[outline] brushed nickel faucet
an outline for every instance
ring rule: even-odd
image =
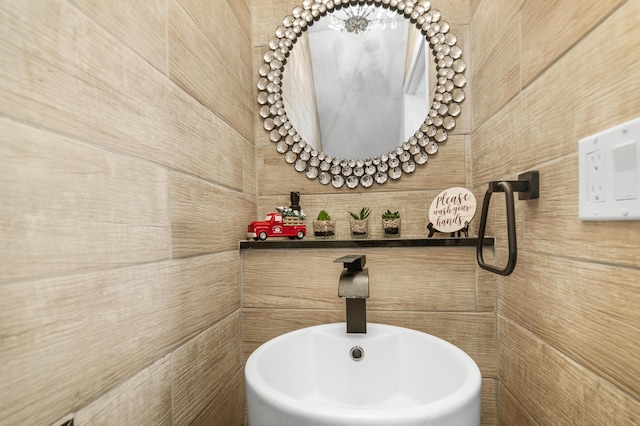
[[[343,263],[344,267],[339,280],[338,296],[346,299],[346,317],[347,333],[366,333],[366,300],[369,296],[369,282],[368,269],[364,267],[366,260],[366,255],[347,255],[334,260],[334,263]]]

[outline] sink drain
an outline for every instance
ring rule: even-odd
[[[350,356],[352,360],[356,361],[360,361],[363,359],[364,355],[364,350],[359,346],[355,346],[350,349]]]

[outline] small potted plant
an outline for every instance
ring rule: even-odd
[[[371,212],[369,207],[362,207],[359,213],[348,212],[351,217],[350,221],[351,233],[351,238],[368,238],[368,218]]]
[[[382,214],[383,237],[392,237],[396,238],[400,237],[400,224],[401,226],[400,213],[398,212],[392,212],[389,210]]]
[[[335,221],[331,220],[331,218],[327,211],[321,210],[317,216],[317,220],[313,221],[314,238],[319,239],[326,239],[335,238]]]

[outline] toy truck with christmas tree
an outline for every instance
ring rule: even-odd
[[[306,235],[306,226],[304,222],[304,213],[300,210],[294,210],[290,208],[281,207],[276,208],[277,212],[268,213],[264,221],[255,221],[248,225],[247,238],[257,240],[265,240],[269,237],[285,237],[301,239]]]

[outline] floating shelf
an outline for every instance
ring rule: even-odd
[[[328,249],[351,248],[387,248],[410,247],[476,247],[478,242],[478,237],[452,237],[450,238],[406,238],[392,239],[386,238],[382,239],[349,239],[345,240],[329,239],[324,240],[308,239],[299,240],[277,239],[270,239],[263,241],[240,241],[239,250],[256,249]],[[483,246],[487,247],[494,246],[496,240],[492,237],[485,237],[483,240]]]

